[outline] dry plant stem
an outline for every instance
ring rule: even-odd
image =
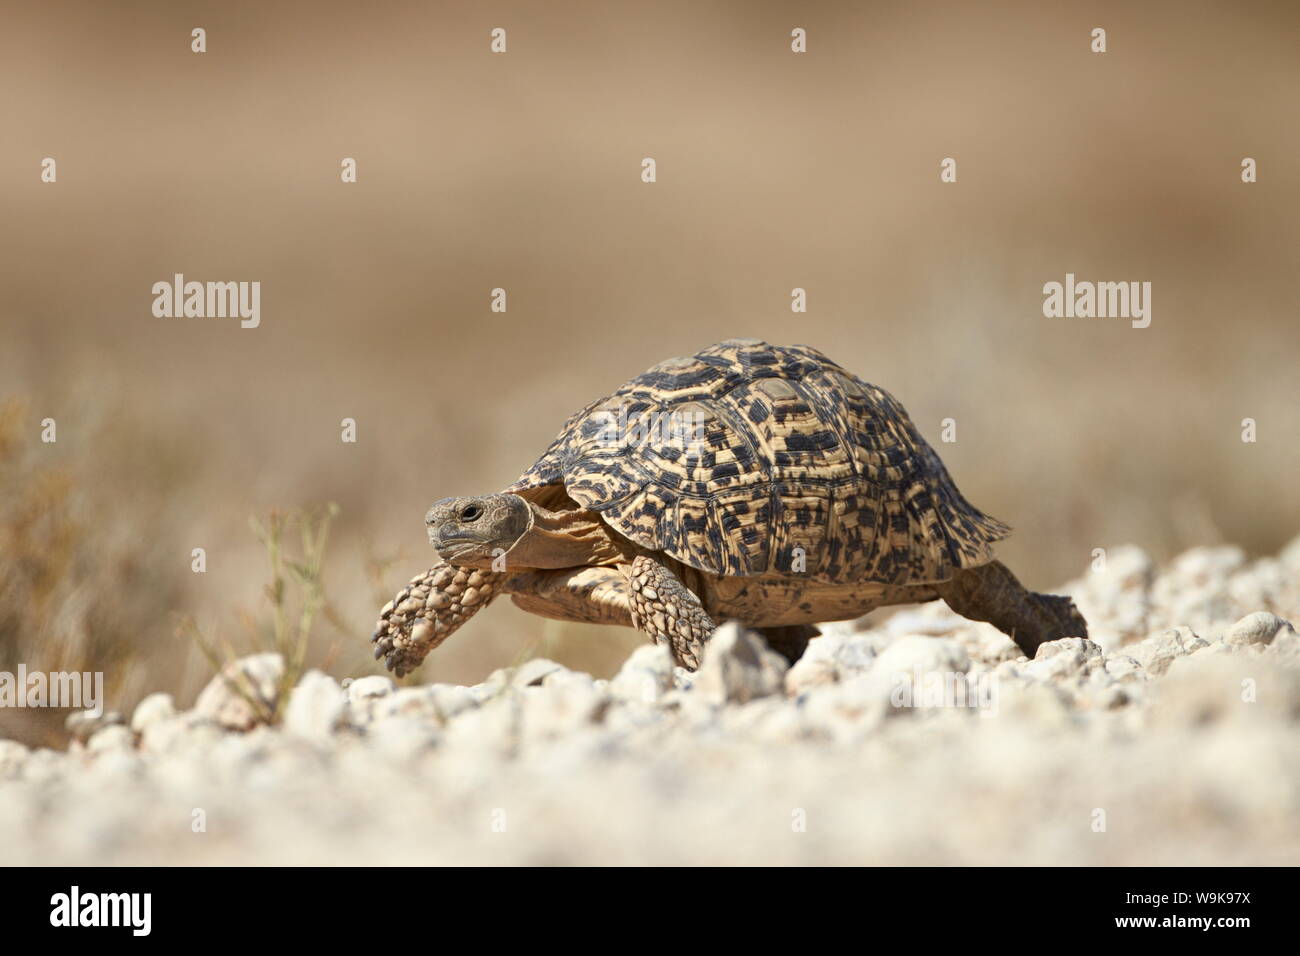
[[[265,526],[255,518],[250,519],[250,526],[267,552],[272,574],[264,591],[271,605],[270,642],[261,637],[265,632],[255,628],[253,644],[269,645],[268,649],[280,655],[284,663],[273,705],[268,706],[255,691],[245,673],[237,668],[232,675],[225,674],[225,665],[236,661],[240,654],[226,641],[220,649],[205,637],[194,621],[187,618],[181,627],[194,638],[204,656],[233,692],[250,705],[264,722],[274,722],[290,691],[302,674],[314,624],[323,609],[329,617],[322,576],[322,569],[330,522],[339,509],[332,504],[322,510],[290,513],[272,512]],[[284,536],[286,529],[296,526],[300,530],[301,561],[285,557]],[[295,585],[299,596],[295,623],[290,603],[287,577]]]

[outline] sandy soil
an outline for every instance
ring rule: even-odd
[[[793,669],[738,627],[720,629],[698,674],[674,670],[661,648],[635,650],[615,678],[606,682],[538,658],[470,687],[441,684],[398,688],[384,676],[342,682],[313,670],[297,683],[278,727],[257,726],[248,704],[215,680],[189,711],[179,712],[165,693],[146,697],[127,723],[85,723],[67,753],[0,742],[0,863],[441,863],[1294,864],[1300,861],[1300,637],[1284,618],[1300,615],[1299,539],[1276,558],[1248,563],[1236,548],[1196,548],[1160,570],[1139,549],[1120,549],[1067,588],[1091,622],[1093,640],[1053,641],[1030,662],[999,631],[959,619],[940,603],[902,611],[874,627],[831,625]],[[272,694],[281,661],[267,654],[239,663],[262,694]]]

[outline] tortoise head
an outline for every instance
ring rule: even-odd
[[[425,520],[430,543],[443,559],[454,565],[489,567],[498,550],[507,552],[531,526],[532,514],[529,506],[518,494],[500,493],[481,496],[444,498],[434,503],[426,514]]]

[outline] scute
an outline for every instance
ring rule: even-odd
[[[758,340],[736,339],[708,347],[694,356],[663,361],[608,396],[573,414],[542,457],[508,491],[525,491],[559,483],[578,504],[599,511],[612,528],[636,543],[709,573],[741,576],[782,573],[835,582],[909,584],[945,581],[957,570],[991,561],[990,544],[1008,535],[1010,528],[972,507],[957,490],[941,461],[891,394],[860,380],[809,346],[776,347]]]

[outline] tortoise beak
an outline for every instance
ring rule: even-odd
[[[443,524],[438,524],[428,526],[427,532],[430,543],[435,550],[440,550],[449,543],[460,541],[472,541],[477,540],[473,532]]]
[[[464,531],[442,531],[430,528],[428,533],[431,545],[437,550],[441,550],[450,543],[459,542],[481,543],[481,538],[473,533]]]

